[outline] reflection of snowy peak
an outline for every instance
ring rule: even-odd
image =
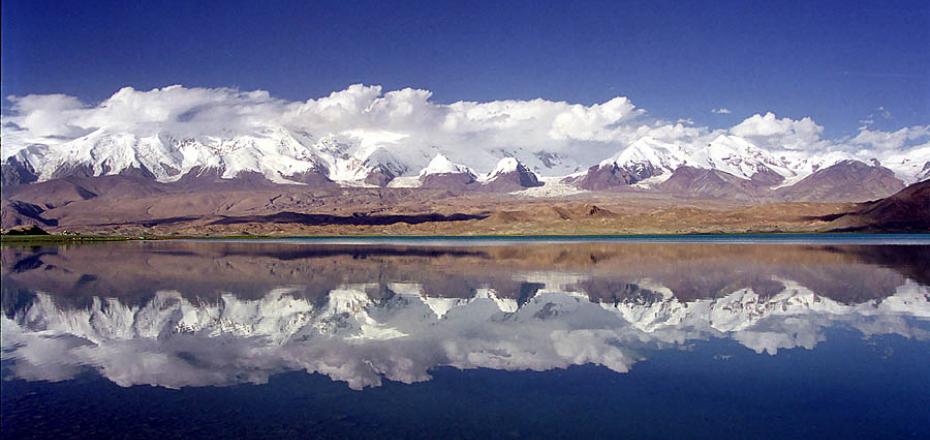
[[[17,312],[18,319],[95,340],[154,337],[164,334],[165,328],[177,332],[206,332],[212,335],[227,333],[252,336],[261,335],[283,341],[306,326],[319,327],[316,323],[339,319],[367,321],[372,310],[392,307],[390,300],[375,300],[366,292],[379,290],[377,284],[344,286],[330,291],[324,305],[316,305],[295,295],[299,292],[293,288],[274,289],[258,300],[242,300],[231,294],[222,295],[217,302],[190,302],[177,292],[163,292],[141,307],[124,305],[117,299],[94,298],[89,308],[69,310],[57,307],[51,296],[39,294],[28,310]],[[600,303],[599,307],[616,312],[628,324],[642,331],[649,332],[686,323],[690,326],[711,328],[724,332],[745,330],[769,317],[821,313],[830,315],[900,313],[915,317],[930,318],[930,291],[913,283],[902,286],[897,294],[883,299],[848,305],[818,295],[795,282],[784,280],[785,290],[773,296],[763,297],[746,287],[723,297],[682,302],[665,287],[645,279],[641,292],[654,294],[623,298],[615,303]],[[496,312],[517,313],[546,295],[563,295],[574,299],[587,298],[583,291],[545,289],[522,305],[515,299],[502,296],[492,288],[481,288],[471,298],[450,298],[427,295],[419,285],[391,283],[388,288],[400,298],[426,305],[435,319],[442,319],[455,309],[486,301]],[[343,327],[342,331],[351,332],[351,327]]]
[[[792,281],[784,280],[785,288],[781,293],[770,297],[763,297],[749,289],[741,289],[721,298],[696,300],[691,302],[682,302],[670,295],[670,291],[660,288],[664,296],[660,301],[622,301],[615,304],[602,304],[609,310],[615,310],[630,324],[643,331],[652,332],[662,328],[681,326],[709,328],[722,332],[737,332],[747,330],[767,319],[788,316],[800,316],[812,314],[837,315],[859,314],[865,316],[886,313],[894,314],[900,312],[916,317],[930,318],[930,292],[913,284],[903,286],[898,294],[887,298],[853,305],[843,304],[831,299],[820,296]]]
[[[164,291],[138,305],[96,297],[84,306],[62,306],[55,297],[40,293],[17,300],[2,318],[3,358],[20,363],[17,371],[42,364],[42,369],[30,374],[68,375],[48,365],[94,365],[119,385],[150,383],[171,387],[262,381],[275,372],[298,368],[318,372],[358,387],[380,384],[381,377],[408,382],[429,379],[428,370],[442,364],[462,368],[532,369],[541,370],[585,363],[604,365],[616,371],[627,371],[646,349],[713,337],[729,337],[758,352],[774,353],[781,348],[812,347],[824,338],[823,329],[839,322],[867,334],[894,333],[907,336],[920,331],[908,325],[908,318],[930,319],[930,290],[909,281],[890,297],[846,305],[818,295],[792,281],[784,281],[785,290],[768,298],[744,288],[722,297],[681,302],[665,287],[644,279],[640,294],[612,303],[591,303],[582,291],[557,289],[563,282],[547,285],[523,303],[489,288],[479,288],[471,298],[429,297],[420,285],[391,283],[385,287],[393,293],[384,297],[377,285],[345,285],[330,291],[323,301],[305,300],[295,288],[277,288],[252,301],[227,294],[211,301],[190,301],[178,292]]]

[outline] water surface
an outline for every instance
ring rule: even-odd
[[[318,240],[134,242],[2,248],[2,433],[4,437],[131,437],[396,438],[578,437],[703,438],[928,438],[930,396],[930,242],[923,236],[811,238],[793,236],[780,239],[608,240]]]

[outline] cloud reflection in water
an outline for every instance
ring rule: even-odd
[[[693,342],[728,338],[756,352],[773,355],[790,348],[814,349],[831,327],[852,329],[865,336],[892,334],[924,340],[930,336],[924,324],[930,317],[930,298],[925,261],[930,261],[927,246],[843,246],[596,243],[443,247],[168,242],[2,250],[3,280],[2,357],[16,377],[29,380],[65,381],[89,367],[120,386],[147,384],[173,388],[265,382],[274,373],[299,370],[323,374],[357,389],[381,384],[383,379],[411,383],[430,379],[430,370],[442,366],[540,371],[594,363],[622,374],[657,350],[688,348]]]

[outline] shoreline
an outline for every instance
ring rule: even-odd
[[[60,234],[38,235],[0,235],[0,244],[85,243],[139,241],[181,241],[185,240],[208,241],[290,241],[297,240],[327,242],[347,241],[351,242],[378,241],[408,241],[421,242],[451,240],[456,241],[550,241],[561,242],[584,241],[736,241],[744,240],[763,241],[789,241],[793,239],[804,241],[817,241],[835,239],[863,239],[872,240],[884,238],[917,240],[930,242],[930,232],[901,231],[893,232],[833,231],[835,232],[745,232],[675,233],[573,234],[428,234],[330,234],[308,235],[169,235],[134,236],[124,235],[64,235]]]

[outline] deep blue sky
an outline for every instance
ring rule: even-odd
[[[65,93],[96,103],[126,84],[141,89],[179,83],[188,86],[259,88],[286,99],[316,97],[358,82],[383,85],[389,89],[411,86],[432,90],[437,101],[543,98],[593,104],[621,94],[663,119],[692,118],[699,124],[725,127],[755,112],[774,111],[780,116],[813,116],[832,135],[853,133],[860,120],[883,105],[893,117],[878,124],[887,128],[930,122],[930,1],[765,1],[495,2],[281,1],[65,1],[3,0],[2,5],[2,94]],[[733,115],[713,115],[709,109],[727,106]]]

